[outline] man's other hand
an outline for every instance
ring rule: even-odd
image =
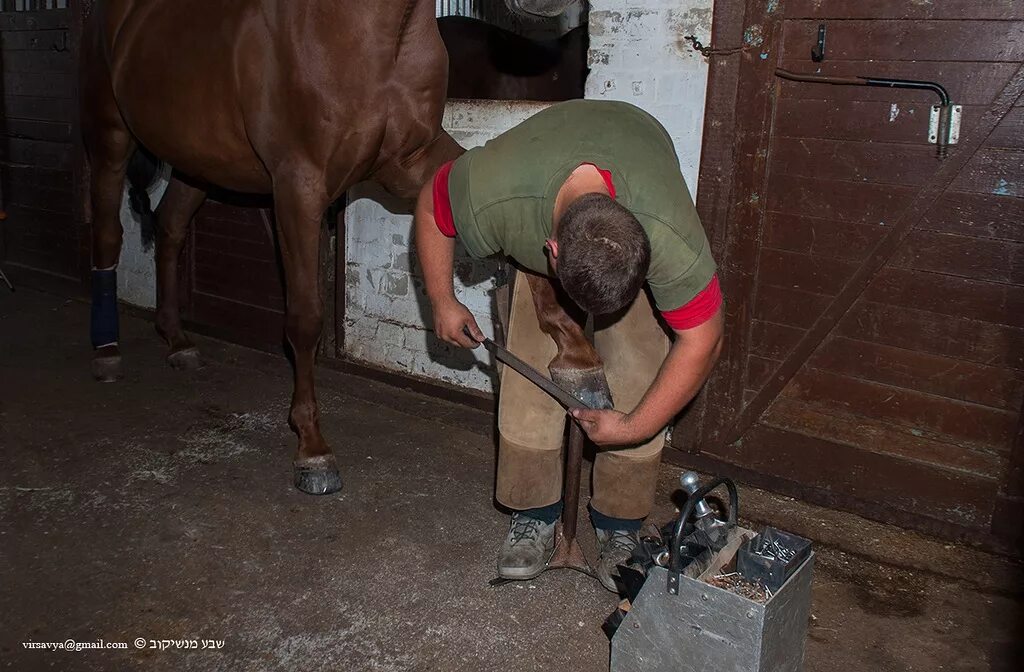
[[[600,410],[572,409],[571,416],[576,419],[591,441],[600,446],[614,446],[631,445],[643,441],[649,437],[644,436],[633,424],[629,415],[613,410]]]
[[[453,297],[433,305],[434,321],[434,330],[437,337],[448,343],[468,348],[476,348],[485,337],[477,324],[475,318],[468,308]],[[464,328],[468,329],[472,339],[464,333]]]

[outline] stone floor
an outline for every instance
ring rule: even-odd
[[[530,583],[488,587],[506,518],[492,503],[493,420],[490,415],[332,371],[318,373],[323,426],[339,460],[347,485],[338,496],[305,497],[290,486],[294,438],[284,422],[292,383],[286,359],[200,338],[208,366],[195,373],[168,369],[149,322],[123,317],[127,378],[118,384],[98,385],[89,379],[86,304],[24,289],[0,292],[0,668],[16,670],[421,670],[456,671],[606,670],[609,645],[599,626],[618,600],[582,574],[553,571]],[[811,672],[843,670],[1018,670],[1023,614],[1020,566],[1001,558],[742,487],[743,511],[751,523],[771,522],[815,539],[818,556],[805,668]],[[23,642],[64,642],[126,642],[128,650],[27,650]],[[217,640],[222,647],[193,650],[134,648],[136,640]],[[666,520],[678,469],[665,467],[656,519]]]

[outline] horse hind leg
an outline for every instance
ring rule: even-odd
[[[172,176],[157,211],[156,251],[157,293],[156,328],[168,347],[167,363],[174,368],[181,370],[196,370],[202,365],[199,352],[182,328],[180,310],[179,261],[191,221],[206,197],[206,191],[187,184],[176,176]]]

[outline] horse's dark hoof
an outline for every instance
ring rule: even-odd
[[[167,357],[167,362],[173,369],[181,371],[192,371],[200,369],[203,363],[199,351],[196,347],[190,347],[185,349],[170,353]]]
[[[613,409],[611,394],[603,367],[589,369],[572,369],[554,368],[548,369],[553,381],[571,393],[577,398],[592,408],[599,409]]]
[[[110,356],[98,356],[93,358],[91,365],[91,371],[95,380],[99,382],[115,382],[121,378],[123,374],[122,369],[122,359],[120,355],[112,355]]]
[[[322,455],[311,458],[299,459],[294,462],[294,484],[296,488],[305,493],[313,495],[328,495],[339,491],[342,487],[342,480],[333,455]]]

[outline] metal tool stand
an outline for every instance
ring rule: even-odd
[[[593,570],[587,561],[576,539],[579,506],[583,447],[585,443],[585,433],[574,419],[570,426],[565,462],[562,517],[556,528],[556,545],[552,556],[544,571],[566,568],[579,571],[590,576],[594,576]],[[481,344],[497,358],[535,384],[568,409],[590,407],[503,347],[487,338]],[[495,578],[488,583],[493,586],[509,583],[512,579]]]
[[[582,458],[585,436],[577,422],[571,421],[566,454],[563,493],[563,508],[561,520],[556,531],[556,547],[545,571],[564,568],[576,570],[593,577],[593,570],[586,559],[576,538],[579,510]]]

